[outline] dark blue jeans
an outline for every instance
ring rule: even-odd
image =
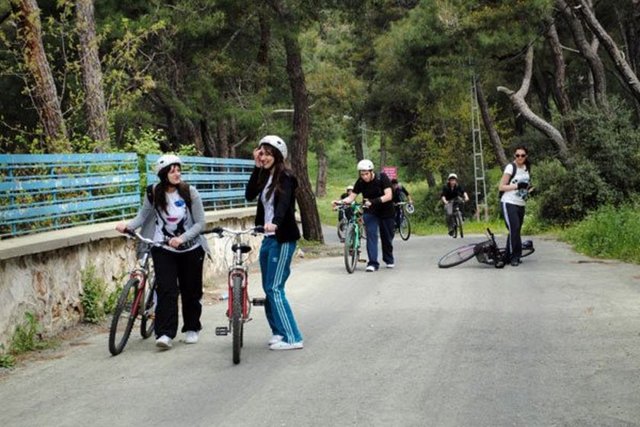
[[[395,220],[393,217],[389,218],[381,218],[373,214],[365,212],[363,217],[366,230],[367,244],[368,266],[371,265],[379,269],[378,254],[378,232],[380,232],[380,238],[382,245],[382,259],[387,264],[394,264],[393,247],[393,240],[395,228]]]

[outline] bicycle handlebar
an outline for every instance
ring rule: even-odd
[[[137,239],[145,243],[149,244],[153,246],[159,247],[163,246],[170,247],[168,244],[168,239],[166,239],[160,242],[154,241],[150,239],[146,238],[134,230],[126,229],[122,233]]]
[[[224,227],[215,227],[212,229],[204,232],[203,234],[213,233],[218,234],[219,237],[222,237],[224,233],[235,235],[251,234],[255,235],[259,234],[264,233],[264,226],[256,226],[245,229],[240,230],[236,230]]]

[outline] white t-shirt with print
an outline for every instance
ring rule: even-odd
[[[274,207],[274,199],[275,189],[273,193],[272,191],[271,197],[267,200],[267,194],[272,183],[273,174],[272,176],[271,174],[260,196],[264,209],[264,224],[272,223],[275,214]],[[272,235],[276,233],[270,231],[269,233],[265,233],[265,235]]]
[[[167,232],[173,236],[180,233],[176,233],[178,227],[181,222],[186,220],[188,208],[184,199],[179,195],[178,191],[173,191],[175,192],[166,193],[167,203],[167,212],[159,208],[156,211],[156,224],[154,237],[153,241],[164,241],[165,237],[162,228],[164,227]],[[196,244],[185,249],[179,249],[164,247],[164,249],[174,252],[184,252],[195,249],[200,244]],[[183,232],[187,230],[179,230]]]
[[[501,202],[521,206],[525,206],[526,202],[525,199],[528,193],[527,190],[517,190],[505,191],[501,198]],[[530,182],[530,176],[524,165],[522,168],[517,168],[516,173],[512,177],[508,184],[516,184],[519,182]],[[513,164],[509,163],[505,168],[503,175],[508,174],[510,177],[513,173]]]

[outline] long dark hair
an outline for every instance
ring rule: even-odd
[[[167,190],[174,185],[168,181],[168,175],[173,165],[169,165],[158,172],[158,176],[161,181],[154,187],[154,206],[161,209],[168,214],[167,207],[168,204],[166,194]],[[191,204],[191,197],[189,185],[182,180],[178,185],[175,186],[180,196],[188,206]],[[181,166],[176,164],[179,168]]]
[[[526,168],[527,172],[531,173],[531,163],[529,159],[529,155],[528,148],[524,145],[519,145],[514,149],[514,153],[519,150],[520,150],[524,151],[527,156],[524,163]],[[515,175],[515,170],[514,173]]]
[[[272,183],[267,190],[266,199],[270,199],[275,190],[277,194],[281,194],[282,190],[282,182],[281,177],[286,174],[292,175],[292,171],[288,168],[280,151],[274,147],[268,144],[262,144],[261,148],[274,157],[274,163],[272,167],[273,173]],[[261,190],[264,189],[268,180],[271,169],[269,170],[265,170],[266,173],[261,174],[258,181],[258,185]]]

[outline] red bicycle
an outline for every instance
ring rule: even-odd
[[[265,232],[263,227],[254,227],[243,230],[236,230],[220,227],[216,227],[210,231],[220,237],[227,236],[231,237],[232,244],[233,260],[228,272],[228,305],[226,314],[229,321],[228,326],[216,327],[215,333],[219,336],[225,336],[231,333],[233,353],[232,359],[234,364],[239,364],[243,340],[243,328],[245,323],[251,320],[250,311],[252,305],[263,306],[265,302],[264,298],[249,299],[248,288],[249,284],[247,255],[252,249],[250,245],[242,239],[248,234],[255,235]]]

